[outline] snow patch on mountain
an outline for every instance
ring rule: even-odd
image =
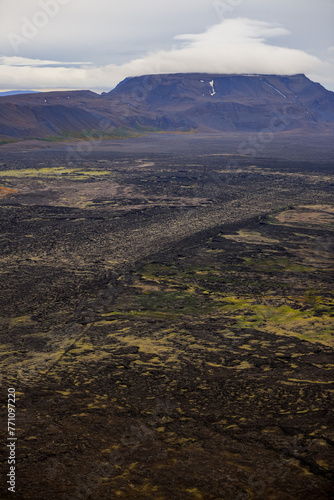
[[[265,84],[273,89],[281,95],[286,99],[288,98],[275,87],[274,86],[269,84],[270,83],[264,82]]]
[[[209,82],[212,90],[210,93],[211,97],[212,96],[216,94],[214,87],[214,80],[213,80]]]

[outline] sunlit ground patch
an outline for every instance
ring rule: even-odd
[[[243,242],[247,243],[260,245],[262,244],[266,244],[279,243],[279,240],[263,236],[261,233],[254,231],[238,230],[237,234],[225,235],[221,235],[225,238],[238,242],[243,243]]]
[[[334,207],[331,205],[306,205],[302,206],[298,206],[284,211],[277,215],[276,214],[276,219],[280,222],[284,224],[299,225],[324,225],[333,227],[334,223]]]

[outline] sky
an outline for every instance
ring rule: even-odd
[[[162,2],[153,0],[0,0],[0,90],[34,89],[39,90],[68,89],[89,89],[96,92],[109,91],[126,77],[146,74],[190,72],[254,74],[304,74],[334,92],[334,0],[170,0]]]

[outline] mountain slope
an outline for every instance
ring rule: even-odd
[[[127,79],[122,82],[112,91],[103,97],[113,101],[120,100],[141,113],[140,123],[144,125],[147,114],[155,115],[157,120],[161,119],[178,121],[180,127],[185,126],[192,128],[220,130],[238,130],[247,131],[258,130],[269,125],[272,118],[279,115],[289,115],[289,124],[285,124],[287,128],[301,128],[334,122],[334,93],[313,82],[302,75],[297,75],[288,77],[267,75],[217,75],[195,74],[178,74],[174,75],[156,75]]]
[[[263,129],[274,131],[299,129],[321,131],[332,127],[334,123],[334,93],[311,81],[303,75],[285,76],[267,75],[244,75],[183,74],[151,75],[124,79],[112,92],[99,95],[89,91],[53,92],[0,97],[0,138],[25,138],[55,136],[74,134],[87,134],[98,131],[112,134],[113,130],[122,127],[138,130],[185,131],[189,130],[214,131],[259,131]]]

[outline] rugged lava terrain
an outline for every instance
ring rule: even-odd
[[[120,152],[104,143],[79,160],[68,161],[68,151],[60,148],[19,152],[6,147],[0,151],[1,291],[1,388],[5,399],[8,386],[17,389],[17,499],[34,500],[84,499],[183,500],[306,500],[330,499],[333,476],[333,295],[333,168],[329,162],[253,157],[224,153],[181,154]],[[8,471],[6,451],[2,456],[1,498],[12,498],[3,479]],[[184,137],[184,151],[191,150],[192,139]],[[6,410],[0,420],[6,437]]]

